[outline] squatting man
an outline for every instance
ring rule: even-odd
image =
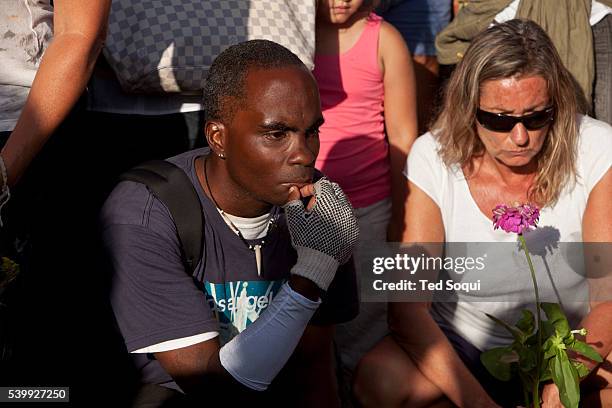
[[[246,392],[250,400],[279,392],[290,393],[291,400],[273,399],[282,405],[338,406],[332,342],[333,324],[350,320],[356,315],[358,305],[353,264],[348,261],[358,237],[358,228],[351,205],[338,186],[324,178],[317,179],[314,163],[319,150],[318,129],[323,122],[317,85],[310,72],[292,52],[270,41],[254,40],[230,47],[216,58],[210,69],[203,94],[207,118],[204,131],[210,148],[186,152],[168,160],[184,170],[198,192],[204,215],[204,245],[202,258],[191,277],[186,273],[175,228],[167,208],[141,184],[124,181],[117,186],[106,203],[102,214],[104,239],[113,265],[112,306],[125,344],[141,374],[141,382],[210,402],[215,399],[233,404]]]

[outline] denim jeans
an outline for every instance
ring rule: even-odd
[[[383,13],[384,19],[396,27],[403,37],[413,55],[436,55],[435,44],[435,36],[450,22],[451,16],[451,7],[452,1],[448,0],[407,0],[395,5]]]

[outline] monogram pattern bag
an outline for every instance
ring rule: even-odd
[[[315,0],[114,0],[112,4],[107,38],[104,51],[105,57],[115,72],[122,87],[126,92],[147,93],[180,92],[185,93],[201,93],[208,69],[216,56],[232,44],[253,39],[266,39],[277,42],[294,52],[312,70],[315,41]]]

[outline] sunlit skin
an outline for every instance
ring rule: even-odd
[[[206,127],[207,139],[215,154],[210,156],[207,170],[211,189],[218,204],[225,211],[231,214],[244,217],[254,217],[268,212],[272,205],[282,205],[289,200],[291,187],[295,186],[303,189],[302,195],[308,195],[305,187],[312,182],[315,161],[319,150],[318,129],[323,122],[318,91],[315,80],[307,69],[291,66],[277,69],[250,69],[246,79],[246,98],[229,121],[208,121]],[[220,159],[216,154],[222,154],[225,159]]]
[[[494,159],[490,161],[497,166],[500,173],[509,170],[525,172],[535,171],[536,165],[534,158],[541,150],[550,126],[535,130],[527,130],[523,124],[519,123],[509,132],[495,132],[484,128],[476,120],[477,133],[485,147],[485,159]],[[541,76],[525,76],[486,81],[482,84],[480,94],[480,109],[491,112],[515,116],[521,116],[542,110],[548,107],[550,103],[547,86],[547,81]]]
[[[465,174],[470,174],[467,181],[471,194],[482,213],[489,217],[490,210],[501,202],[512,203],[516,201],[523,202],[530,202],[529,192],[537,172],[538,155],[547,137],[549,126],[533,131],[527,130],[522,123],[517,123],[510,132],[496,132],[483,128],[476,119],[476,131],[485,148],[484,154],[472,157],[473,172],[465,165],[463,169]],[[486,81],[481,84],[480,101],[479,108],[490,112],[516,116],[521,116],[544,109],[550,105],[546,80],[540,76],[525,76]]]
[[[317,8],[317,12],[320,18],[329,23],[332,24],[342,25],[346,23],[351,24],[363,3],[363,0],[319,0]]]

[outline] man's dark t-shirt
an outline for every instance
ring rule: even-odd
[[[269,230],[262,248],[262,269],[259,277],[254,252],[231,230],[201,187],[195,171],[195,158],[209,154],[209,149],[196,149],[168,159],[184,170],[194,185],[202,205],[204,222],[204,243],[203,256],[192,277],[186,273],[182,262],[180,245],[175,226],[168,210],[144,185],[128,181],[122,182],[115,188],[105,204],[102,213],[103,238],[112,262],[113,270],[111,301],[116,318],[129,352],[168,341],[210,332],[219,332],[221,345],[246,328],[265,310],[289,275],[289,271],[296,261],[296,251],[292,248],[282,208],[274,207],[271,211],[276,221]],[[354,318],[358,309],[358,303],[354,269],[351,261],[340,268],[311,323],[320,325],[344,322]],[[141,382],[179,388],[150,353],[133,353],[134,361],[141,374]]]

